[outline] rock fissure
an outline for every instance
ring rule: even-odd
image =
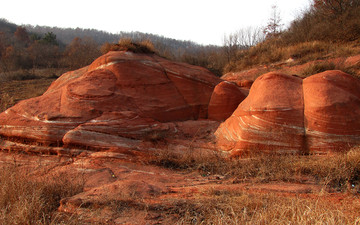
[[[153,58],[157,64],[158,65],[159,65],[163,72],[170,84],[171,80],[167,72],[163,65],[162,66],[158,60],[155,59],[157,58]],[[174,85],[174,87],[179,95],[183,97],[182,98],[185,104],[189,105],[189,104],[181,93],[176,85]]]
[[[303,119],[303,136],[302,147],[303,151],[302,154],[309,154],[310,152],[310,148],[307,137],[307,121],[305,111],[306,111],[305,108],[306,107],[305,102],[304,85],[304,83],[302,80],[302,94],[301,96],[303,104],[303,113],[302,111]]]

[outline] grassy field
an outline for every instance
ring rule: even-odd
[[[36,180],[28,175],[33,171],[29,171],[15,165],[1,167],[0,175],[0,224],[78,224],[76,217],[57,213],[57,209],[62,198],[68,197],[83,191],[83,183],[77,181],[78,179],[71,177],[66,174],[59,174],[46,179],[42,178]]]
[[[245,159],[235,159],[231,160],[221,157],[217,152],[206,152],[188,151],[183,154],[173,153],[160,153],[149,159],[148,164],[180,173],[188,173],[194,176],[205,177],[215,175],[221,177],[224,184],[208,184],[206,188],[183,197],[176,196],[164,198],[157,203],[151,203],[152,199],[134,194],[126,194],[128,190],[124,190],[124,195],[116,199],[106,199],[100,204],[93,203],[80,206],[80,210],[86,210],[92,214],[99,215],[105,210],[116,218],[121,217],[126,218],[134,214],[144,214],[148,218],[152,218],[149,224],[157,224],[156,221],[166,224],[338,224],[359,224],[360,220],[359,178],[360,166],[360,154],[359,149],[355,149],[349,153],[329,156],[296,156],[292,155],[284,156],[274,155],[266,156],[258,155]],[[60,199],[72,196],[83,191],[85,179],[80,177],[59,172],[50,176],[33,178],[37,171],[44,169],[38,166],[35,170],[16,164],[3,166],[0,172],[0,224],[109,224],[102,221],[91,221],[89,216],[70,214],[57,211]],[[270,191],[263,191],[255,189],[249,190],[238,188],[237,184],[246,183],[255,186],[267,184],[281,184],[286,183],[299,184],[311,182],[322,187],[319,191],[311,191],[299,193]]]
[[[56,70],[52,69],[47,69],[43,70],[38,70],[34,72],[24,71],[18,71],[0,74],[0,83],[1,81],[0,90],[0,113],[18,102],[22,100],[42,95],[48,88],[53,81],[57,79],[65,70],[61,69]]]

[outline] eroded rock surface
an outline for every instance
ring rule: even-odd
[[[234,83],[226,81],[223,81],[216,86],[212,94],[208,109],[208,115],[209,119],[213,119],[215,120],[222,121],[228,118],[235,110],[242,101],[246,98],[248,94],[248,90],[244,88],[241,88]]]
[[[130,147],[138,145],[137,141],[154,132],[169,132],[170,136],[178,133],[175,122],[190,120],[199,120],[208,118],[208,105],[214,88],[221,80],[204,68],[181,63],[172,62],[153,54],[138,54],[130,52],[110,52],[96,60],[89,66],[78,70],[66,73],[56,80],[42,96],[23,101],[11,108],[0,114],[0,135],[25,142],[30,143],[34,142],[54,146],[82,146],[99,148],[106,147]]]
[[[311,76],[303,80],[304,98],[304,112],[307,143],[311,151],[318,152],[336,150],[348,149],[353,146],[360,143],[360,81],[340,71],[329,71]]]
[[[215,134],[218,139],[219,146],[224,150],[230,151],[234,154],[241,154],[252,150],[261,151],[272,151],[292,153],[319,153],[346,150],[357,144],[360,144],[360,81],[340,71],[327,71],[309,77],[303,80],[295,76],[290,76],[279,73],[267,73],[258,78],[254,83],[247,98],[243,101],[232,115],[218,129]]]

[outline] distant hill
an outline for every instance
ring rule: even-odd
[[[204,48],[209,46],[204,46],[191,41],[178,40],[158,35],[147,33],[137,32],[122,32],[115,34],[104,31],[94,29],[70,28],[64,28],[44,26],[38,26],[26,25],[25,27],[28,31],[32,33],[43,34],[50,32],[54,33],[59,41],[67,45],[76,37],[83,38],[90,38],[94,40],[97,44],[101,45],[107,42],[112,43],[116,42],[122,38],[129,38],[135,41],[149,40],[153,43],[155,48],[162,52],[166,50],[169,54],[170,51],[177,59],[177,56],[182,55],[186,52],[196,52]],[[211,46],[213,48],[219,48],[219,46]]]
[[[179,40],[149,33],[135,32],[122,32],[115,34],[104,31],[93,29],[71,28],[65,28],[42,26],[24,25],[31,40],[38,40],[45,37],[48,34],[55,34],[60,53],[63,54],[75,38],[86,39],[92,40],[97,45],[98,51],[104,43],[116,43],[123,38],[128,38],[135,42],[148,41],[152,42],[158,54],[171,60],[184,62],[208,68],[208,69],[220,76],[225,63],[224,58],[222,55],[223,47],[219,46],[211,45],[204,46],[191,41]],[[14,34],[18,27],[19,26],[4,19],[0,19],[0,32],[2,39],[6,41],[5,46],[12,46],[16,41],[14,38]],[[23,49],[26,53],[29,49]]]
[[[188,63],[205,67],[209,69],[217,75],[221,75],[223,64],[224,64],[223,59],[219,59],[222,50],[222,46],[208,45],[206,46],[198,44],[192,41],[179,40],[149,33],[135,32],[122,32],[115,34],[104,31],[94,29],[70,28],[64,28],[44,26],[38,26],[26,25],[25,27],[30,33],[44,34],[50,32],[54,33],[59,41],[65,45],[68,45],[75,37],[84,38],[92,38],[99,46],[107,42],[112,43],[118,42],[119,39],[124,38],[129,38],[135,41],[139,41],[148,40],[152,42],[155,48],[159,53],[161,55],[173,60],[186,62]]]
[[[82,38],[90,38],[94,40],[97,44],[101,45],[107,42],[112,43],[117,41],[122,38],[129,38],[135,41],[150,40],[154,45],[154,47],[160,51],[166,50],[174,55],[179,54],[181,55],[185,52],[189,53],[193,52],[194,53],[205,48],[209,47],[212,49],[220,48],[220,46],[207,46],[201,45],[191,41],[179,40],[158,35],[147,33],[137,32],[139,31],[131,32],[122,32],[115,34],[100,30],[93,29],[71,28],[62,28],[58,27],[25,25],[26,30],[30,33],[35,33],[41,35],[51,32],[55,34],[58,40],[65,45],[67,45],[71,43],[73,39],[77,37]],[[14,33],[18,25],[10,22],[5,19],[0,19],[0,32],[9,33]]]
[[[0,19],[0,32],[5,33],[14,33],[16,31],[17,25],[8,21],[5,19]]]

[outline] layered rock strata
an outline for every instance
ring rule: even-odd
[[[175,125],[167,122],[204,119],[208,118],[208,105],[214,88],[221,80],[206,69],[188,64],[172,62],[153,54],[138,54],[124,51],[108,52],[96,60],[90,65],[81,69],[64,74],[56,80],[42,96],[23,101],[11,108],[0,114],[0,136],[29,143],[33,142],[59,146],[81,146],[100,147],[137,145],[136,140],[140,140],[150,133],[168,131],[177,132]]]
[[[309,77],[303,80],[295,76],[290,76],[279,73],[267,73],[258,78],[254,83],[248,96],[225,122],[220,125],[215,134],[217,138],[219,147],[236,155],[251,151],[298,153],[322,153],[334,151],[342,151],[360,143],[360,81],[340,71],[327,71]]]
[[[230,117],[231,115],[242,101],[246,98],[249,92],[248,89],[239,87],[234,83],[226,81],[223,81],[216,86],[212,94],[210,102],[208,108],[208,115],[209,119],[211,119],[219,121],[223,121]]]

